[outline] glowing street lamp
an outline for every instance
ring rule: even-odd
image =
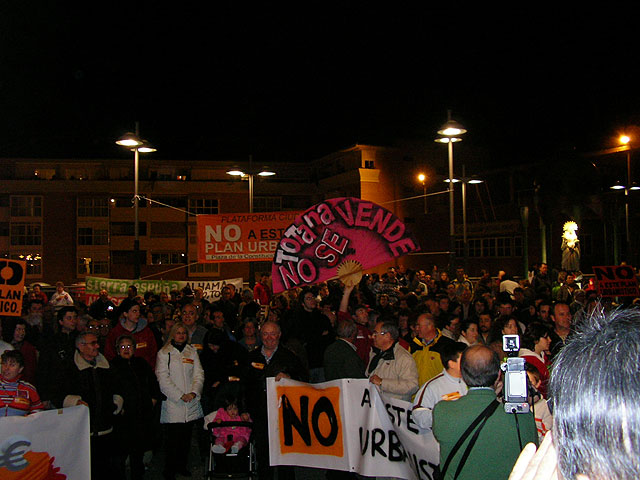
[[[141,139],[139,135],[139,125],[136,121],[136,133],[129,132],[118,139],[115,143],[121,146],[128,148],[134,152],[134,241],[134,278],[140,279],[140,260],[139,256],[140,252],[139,237],[139,195],[138,191],[139,187],[139,153],[148,153],[158,151],[146,141]]]
[[[418,181],[422,183],[423,188],[424,208],[424,214],[427,214],[427,205],[426,186],[426,182],[427,176],[423,173],[419,173],[417,177]]]
[[[444,143],[448,145],[448,160],[449,174],[448,178],[449,188],[449,218],[451,267],[453,267],[453,260],[455,255],[454,244],[454,191],[453,160],[453,143],[463,140],[459,137],[468,131],[463,126],[451,118],[451,112],[449,109],[447,122],[436,132],[441,136],[434,140],[439,143]]]
[[[249,166],[248,171],[241,170],[237,165],[233,167],[225,173],[231,176],[243,178],[247,178],[249,186],[249,213],[253,213],[254,193],[254,176],[267,177],[276,175],[277,173],[264,166],[262,169],[256,170],[252,168],[252,157],[250,154],[249,159]],[[252,260],[249,264],[249,283],[251,288],[254,288],[255,274],[255,265]]]
[[[249,183],[249,213],[253,213],[254,181],[254,176],[267,177],[276,175],[276,172],[272,171],[266,167],[264,167],[258,171],[253,170],[251,165],[252,161],[252,156],[250,156],[249,165],[249,171],[245,172],[236,166],[232,167],[229,171],[225,172],[229,175],[238,177],[243,178],[247,178]]]
[[[621,145],[627,146],[627,174],[626,185],[620,185],[619,182],[615,185],[611,187],[611,189],[618,190],[624,188],[625,200],[625,225],[626,237],[627,259],[628,261],[632,261],[632,257],[629,217],[629,204],[630,200],[629,195],[630,190],[634,189],[631,183],[631,164],[630,160],[631,152],[631,148],[630,146],[631,138],[627,135],[622,134],[618,140]]]
[[[468,254],[467,227],[467,211],[466,186],[469,184],[479,184],[485,181],[474,176],[470,177],[465,177],[465,166],[462,164],[462,178],[448,178],[444,180],[445,183],[449,183],[451,185],[455,183],[461,183],[462,187],[461,191],[462,195],[463,230],[463,244],[464,264],[465,270],[467,270]]]

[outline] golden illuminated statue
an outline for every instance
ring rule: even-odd
[[[575,221],[567,221],[563,227],[563,239],[561,249],[562,253],[561,268],[569,272],[580,271],[580,249],[579,240],[576,233],[578,227]]]

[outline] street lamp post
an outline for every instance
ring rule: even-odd
[[[453,143],[461,140],[460,136],[468,132],[463,126],[451,118],[451,112],[449,109],[448,114],[448,120],[437,133],[441,136],[434,140],[440,143],[446,143],[448,146],[448,164],[449,174],[448,178],[449,182],[448,188],[449,194],[449,226],[450,268],[453,268],[453,262],[455,258],[455,241],[454,208],[454,195],[453,152]]]
[[[631,243],[630,236],[629,213],[629,193],[631,185],[631,177],[630,154],[630,148],[629,144],[630,140],[630,136],[622,135],[619,140],[622,144],[629,146],[626,157],[627,165],[627,181],[625,187],[625,226],[626,236],[627,258],[628,261],[631,262]]]
[[[254,169],[252,165],[252,157],[250,154],[249,159],[249,167],[247,171],[242,170],[238,167],[234,167],[225,173],[229,175],[243,178],[247,178],[248,182],[249,204],[249,213],[253,213],[254,207],[254,176],[257,175],[263,177],[276,175],[277,174],[266,167],[259,169]],[[252,289],[255,281],[255,266],[253,261],[249,261],[249,284]]]
[[[140,139],[138,122],[136,122],[136,133],[129,132],[124,135],[114,143],[129,148],[134,152],[134,278],[140,279],[140,254],[139,231],[139,153],[151,153],[157,150],[144,140]]]
[[[625,201],[625,228],[626,250],[626,260],[631,263],[635,262],[631,243],[630,222],[630,191],[640,189],[637,185],[633,184],[631,180],[631,145],[630,147],[631,138],[626,135],[621,135],[619,138],[619,142],[626,150],[626,182],[624,186],[619,182],[609,188],[616,190],[624,189]]]
[[[466,177],[465,173],[465,165],[462,165],[462,178],[460,179],[453,177],[447,179],[444,181],[450,185],[460,182],[461,183],[462,205],[463,247],[464,265],[465,271],[468,271],[468,258],[469,254],[467,228],[467,200],[466,196],[467,184],[478,184],[484,181],[476,177]]]

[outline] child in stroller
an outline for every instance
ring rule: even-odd
[[[251,428],[244,426],[230,426],[222,425],[219,427],[213,427],[213,432],[215,439],[212,451],[218,454],[232,453],[234,454],[248,444],[251,433]],[[204,428],[207,429],[210,423],[219,424],[226,422],[251,422],[249,414],[245,411],[244,406],[238,398],[234,397],[228,397],[224,399],[223,406],[216,411],[211,413],[204,418]]]

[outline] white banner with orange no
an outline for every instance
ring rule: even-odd
[[[412,403],[386,397],[366,379],[347,379],[315,384],[308,384],[285,379],[277,382],[272,378],[267,381],[270,455],[272,465],[293,465],[355,472],[366,476],[429,480],[433,478],[433,472],[439,461],[439,447],[431,432],[421,431],[412,420]]]

